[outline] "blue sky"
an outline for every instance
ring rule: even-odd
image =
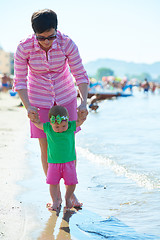
[[[10,51],[14,52],[19,41],[24,38],[33,33],[30,22],[30,19],[33,12],[45,8],[50,8],[57,13],[59,22],[58,29],[71,37],[78,46],[82,58],[84,63],[101,58],[109,58],[142,63],[151,63],[160,61],[160,0],[42,0],[29,0],[25,1],[19,0],[2,0],[0,4],[0,46],[6,51]]]

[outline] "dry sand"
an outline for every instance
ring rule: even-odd
[[[18,97],[11,97],[8,93],[4,93],[0,92],[0,238],[6,240],[11,240],[30,239],[25,237],[26,233],[26,215],[25,210],[22,203],[16,199],[16,196],[22,192],[23,190],[21,186],[17,184],[17,181],[20,181],[25,178],[29,174],[29,170],[24,160],[25,156],[24,146],[25,142],[27,126],[27,118],[25,109],[22,107],[16,107],[19,105],[20,101]]]

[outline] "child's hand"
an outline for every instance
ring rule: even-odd
[[[28,116],[32,122],[36,122],[37,120],[38,117],[39,119],[38,112],[38,108],[37,108],[33,106],[29,106],[27,110],[28,114]]]
[[[85,116],[82,112],[78,111],[77,114],[78,117],[76,118],[81,121],[85,121],[87,117],[88,116]]]
[[[77,114],[77,118],[76,125],[77,127],[82,125],[85,120],[86,120],[86,116],[84,116],[84,114],[80,111],[78,111]]]
[[[83,106],[82,104],[77,108],[78,110],[77,115],[78,113],[78,118],[84,121],[86,120],[88,113],[88,111],[86,105]]]
[[[35,123],[40,124],[41,122],[38,115],[34,115],[31,120],[34,124]]]

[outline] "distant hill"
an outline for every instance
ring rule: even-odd
[[[89,76],[92,76],[96,74],[97,70],[98,69],[103,67],[112,69],[114,72],[116,76],[122,77],[126,75],[127,74],[133,75],[134,74],[139,75],[143,73],[147,73],[151,75],[154,78],[158,78],[156,77],[160,76],[160,62],[156,62],[152,64],[139,63],[129,62],[119,60],[109,59],[97,59],[97,60],[89,62],[84,65],[87,72]]]

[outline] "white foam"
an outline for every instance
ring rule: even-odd
[[[117,162],[106,157],[101,155],[90,152],[89,150],[81,147],[77,147],[77,152],[88,160],[102,165],[102,164],[111,169],[116,175],[120,176],[124,176],[129,179],[130,179],[135,182],[138,186],[143,187],[149,190],[156,189],[160,189],[160,181],[156,179],[154,179],[147,175],[142,173],[134,172],[128,169],[127,168],[126,166],[118,164]]]

